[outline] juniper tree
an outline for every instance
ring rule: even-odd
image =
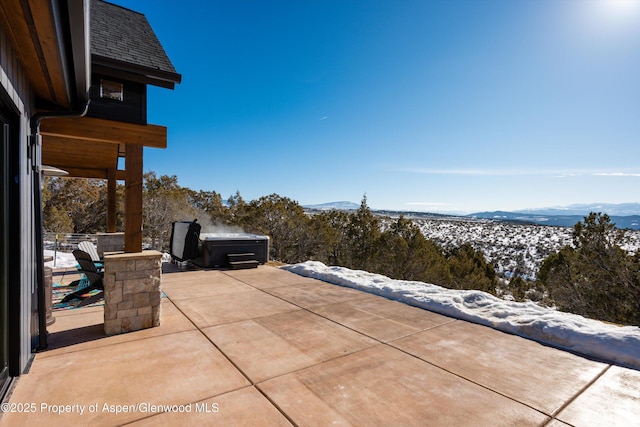
[[[474,249],[470,243],[465,243],[449,252],[447,259],[451,276],[451,280],[447,287],[455,289],[476,289],[496,295],[497,280],[494,266],[487,262],[482,252]]]
[[[349,215],[347,212],[339,210],[332,210],[312,216],[312,221],[313,227],[319,231],[318,238],[319,245],[318,251],[315,255],[316,259],[330,265],[341,265],[345,266],[349,265],[351,259],[348,239]]]
[[[106,230],[106,197],[106,183],[102,180],[78,178],[51,178],[46,180],[45,189],[43,193],[43,219],[45,231],[67,232],[92,234]]]
[[[602,320],[636,325],[640,323],[640,260],[638,256],[632,257],[621,248],[622,231],[617,229],[606,214],[592,213],[574,226],[573,235],[574,247],[564,247],[558,253],[550,255],[541,266],[538,278],[539,282],[547,289],[552,300],[560,310],[567,311]]]
[[[189,189],[188,192],[188,203],[199,211],[205,213],[208,220],[209,220],[214,224],[226,225],[231,224],[231,217],[230,210],[223,203],[221,195],[214,191],[207,191],[201,190],[197,192]]]
[[[160,250],[166,250],[168,245],[172,222],[180,220],[192,220],[198,216],[198,212],[189,202],[189,189],[179,186],[177,177],[165,175],[158,177],[151,171],[144,174],[143,187],[143,235],[151,239],[153,248]]]
[[[311,243],[307,232],[309,221],[304,212],[303,208],[296,202],[288,198],[272,194],[250,202],[246,207],[246,215],[243,225],[249,231],[269,235],[271,239],[270,246],[270,253],[272,259],[288,263],[293,263],[306,260],[310,255]]]
[[[353,268],[367,270],[371,267],[375,256],[376,244],[380,234],[380,223],[378,218],[372,213],[367,204],[367,198],[365,194],[362,200],[360,206],[356,212],[350,215],[347,234],[351,251],[351,261],[348,267]]]
[[[377,253],[376,265],[379,272],[393,278],[399,279],[424,281],[438,284],[448,282],[448,270],[444,255],[436,244],[426,239],[419,228],[410,220],[401,215],[391,226],[380,235]]]

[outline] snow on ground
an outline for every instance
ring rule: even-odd
[[[53,268],[72,268],[77,266],[77,263],[72,253],[63,252],[59,251],[55,252],[52,250],[44,249],[44,257],[54,257],[54,260],[45,262],[45,266]],[[167,253],[162,253],[162,262],[171,262],[171,256]]]
[[[483,292],[469,290],[465,291],[447,289],[436,285],[413,281],[394,280],[384,276],[363,271],[327,266],[320,262],[309,261],[304,263],[286,266],[282,268],[306,277],[310,277],[334,284],[357,289],[445,315],[483,325],[505,332],[514,334],[556,347],[636,369],[640,369],[640,328],[632,326],[616,326],[576,315],[542,307],[530,302],[525,303],[503,300]]]
[[[65,268],[76,267],[77,263],[72,253],[44,249],[44,257],[55,257],[52,261],[45,262],[44,265],[52,268]]]

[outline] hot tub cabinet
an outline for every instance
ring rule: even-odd
[[[239,233],[200,233],[199,256],[195,263],[207,268],[233,267],[229,260],[234,258],[240,263],[251,260],[257,261],[260,264],[264,264],[268,261],[269,251],[269,237],[259,235]]]

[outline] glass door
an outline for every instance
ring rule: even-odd
[[[2,146],[0,152],[1,178],[0,183],[0,294],[0,399],[3,397],[10,380],[9,376],[8,321],[8,305],[7,301],[8,297],[8,239],[9,231],[8,208],[8,184],[10,175],[8,154],[9,144],[9,125],[5,118],[0,113],[0,138],[2,141]]]

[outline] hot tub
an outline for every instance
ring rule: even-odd
[[[243,233],[200,233],[199,256],[197,263],[204,267],[228,267],[228,254],[254,254],[252,258],[264,265],[268,260],[269,252],[269,237],[267,236]]]

